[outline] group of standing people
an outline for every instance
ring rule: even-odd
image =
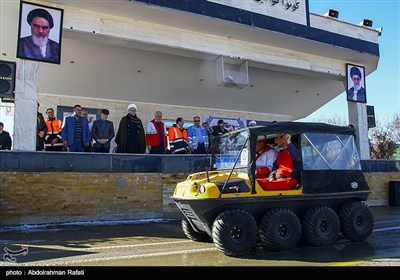
[[[133,103],[128,106],[128,112],[126,116],[122,117],[115,140],[117,146],[116,153],[145,153],[146,149],[151,154],[162,154],[166,153],[177,154],[206,154],[210,146],[211,137],[229,132],[225,129],[223,120],[218,120],[218,125],[210,129],[202,125],[200,117],[196,115],[193,119],[194,124],[187,129],[184,128],[185,121],[182,117],[178,117],[173,125],[167,129],[165,124],[162,120],[162,112],[157,110],[154,114],[154,118],[144,127],[143,123],[137,115],[137,105]]]
[[[110,153],[111,140],[115,137],[116,148],[115,153],[134,153],[143,154],[147,152],[151,154],[162,154],[166,153],[177,154],[206,154],[209,150],[213,137],[227,133],[228,131],[223,120],[219,120],[217,125],[210,128],[206,122],[202,124],[199,115],[193,118],[194,124],[187,129],[183,128],[185,122],[182,117],[178,117],[175,124],[167,129],[165,124],[162,120],[162,111],[156,111],[153,118],[145,127],[137,114],[137,107],[135,103],[128,104],[127,114],[121,118],[117,132],[115,135],[113,122],[108,120],[109,110],[101,109],[101,118],[91,123],[88,119],[86,111],[78,104],[73,107],[73,114],[65,117],[63,121],[56,118],[52,107],[46,109],[46,120],[39,110],[40,105],[38,102],[36,134],[36,151],[52,151],[89,152]],[[4,124],[0,123],[0,149],[11,149],[11,138],[8,132],[3,131]]]
[[[83,108],[79,105],[75,105],[73,114],[65,118],[65,122],[61,131],[61,137],[63,145],[69,152],[85,152],[85,148],[90,147],[93,143],[92,152],[109,153],[110,147],[110,141],[115,137],[113,122],[108,120],[109,113],[109,109],[101,109],[101,116],[100,120],[95,120],[90,127],[88,117],[82,116]]]
[[[90,151],[104,153],[108,153],[110,149],[110,142],[114,137],[114,127],[112,122],[108,120],[109,110],[105,109],[101,109],[101,119],[94,121],[91,125],[89,122],[86,111],[79,105],[75,105],[73,108],[74,111],[72,115],[65,118],[64,121],[60,120],[55,117],[53,108],[47,108],[46,111],[47,119],[44,119],[43,114],[38,110],[37,115],[36,148],[37,151],[58,151],[81,152]],[[40,105],[38,102],[38,108],[39,110]],[[86,116],[82,114],[86,112]]]

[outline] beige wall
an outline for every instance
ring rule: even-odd
[[[177,182],[185,179],[184,174],[137,173],[82,173],[60,172],[50,173],[0,172],[0,179],[1,184],[0,191],[1,195],[0,206],[1,225],[33,224],[78,221],[109,220],[179,217],[179,212],[174,203],[170,198]]]
[[[400,181],[400,172],[383,173],[385,172],[376,172],[374,173],[364,173],[368,184],[372,192],[368,199],[368,205],[389,205],[389,181]]]
[[[152,218],[180,218],[181,214],[171,198],[176,183],[185,180],[185,174],[137,173],[84,173],[62,172],[0,172],[0,191],[1,195],[0,204],[0,225],[12,225],[69,222],[78,221],[111,220]],[[400,181],[400,173],[366,173],[365,175],[372,192],[368,200],[368,204],[375,205],[388,205],[388,199],[389,181],[393,180]]]

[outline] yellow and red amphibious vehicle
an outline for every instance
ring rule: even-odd
[[[183,214],[182,229],[187,237],[195,241],[213,241],[217,248],[229,257],[251,253],[259,240],[270,250],[290,250],[295,248],[301,238],[313,246],[322,246],[332,244],[337,240],[340,234],[352,241],[362,241],[369,237],[374,227],[374,218],[370,209],[366,203],[370,190],[362,171],[359,157],[354,140],[354,128],[338,126],[321,123],[281,122],[272,122],[265,125],[246,128],[225,134],[215,141],[212,167],[210,171],[201,172],[189,175],[186,180],[177,184],[173,194],[174,201]],[[292,134],[292,142],[301,149],[301,181],[293,190],[265,190],[262,186],[262,180],[255,177],[256,141],[261,137],[271,139],[284,134]]]

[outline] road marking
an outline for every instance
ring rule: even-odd
[[[373,230],[373,232],[387,231],[392,230],[396,230],[400,229],[400,226],[396,226],[398,227],[391,227],[376,229]]]
[[[114,260],[135,259],[151,257],[155,257],[164,256],[184,254],[197,253],[212,251],[216,251],[219,250],[215,247],[212,248],[184,250],[168,252],[153,253],[137,255],[133,255],[113,257],[102,257],[90,259],[80,260],[67,260],[55,262],[50,262],[47,260],[43,261],[39,261],[21,264],[18,265],[34,265],[51,266],[58,265],[62,266],[82,263],[93,262],[110,261]]]
[[[339,267],[344,266],[357,266],[363,264],[365,264],[370,262],[381,261],[385,259],[388,259],[387,262],[398,264],[398,261],[391,258],[396,257],[398,257],[398,254],[392,254],[394,255],[376,256],[364,259],[354,261],[342,262],[338,262],[327,265],[330,266],[335,266]]]
[[[55,249],[59,250],[78,251],[88,251],[103,250],[121,248],[141,247],[152,246],[163,246],[167,245],[172,244],[186,243],[193,242],[192,240],[185,240],[183,241],[176,241],[164,242],[152,243],[140,244],[120,245],[106,246],[100,247],[80,248],[76,248],[63,245],[42,245],[20,244],[13,244],[13,246],[26,246],[34,248]]]

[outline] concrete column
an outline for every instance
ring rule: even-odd
[[[355,129],[356,137],[355,141],[359,153],[360,159],[365,160],[370,158],[369,152],[368,129],[366,105],[365,103],[355,102],[350,102],[349,100],[348,104],[349,124],[353,125]]]
[[[37,119],[38,87],[40,66],[39,62],[21,59],[17,61],[16,74],[15,106],[14,119],[14,126],[13,149],[15,150],[36,151],[36,133]]]

